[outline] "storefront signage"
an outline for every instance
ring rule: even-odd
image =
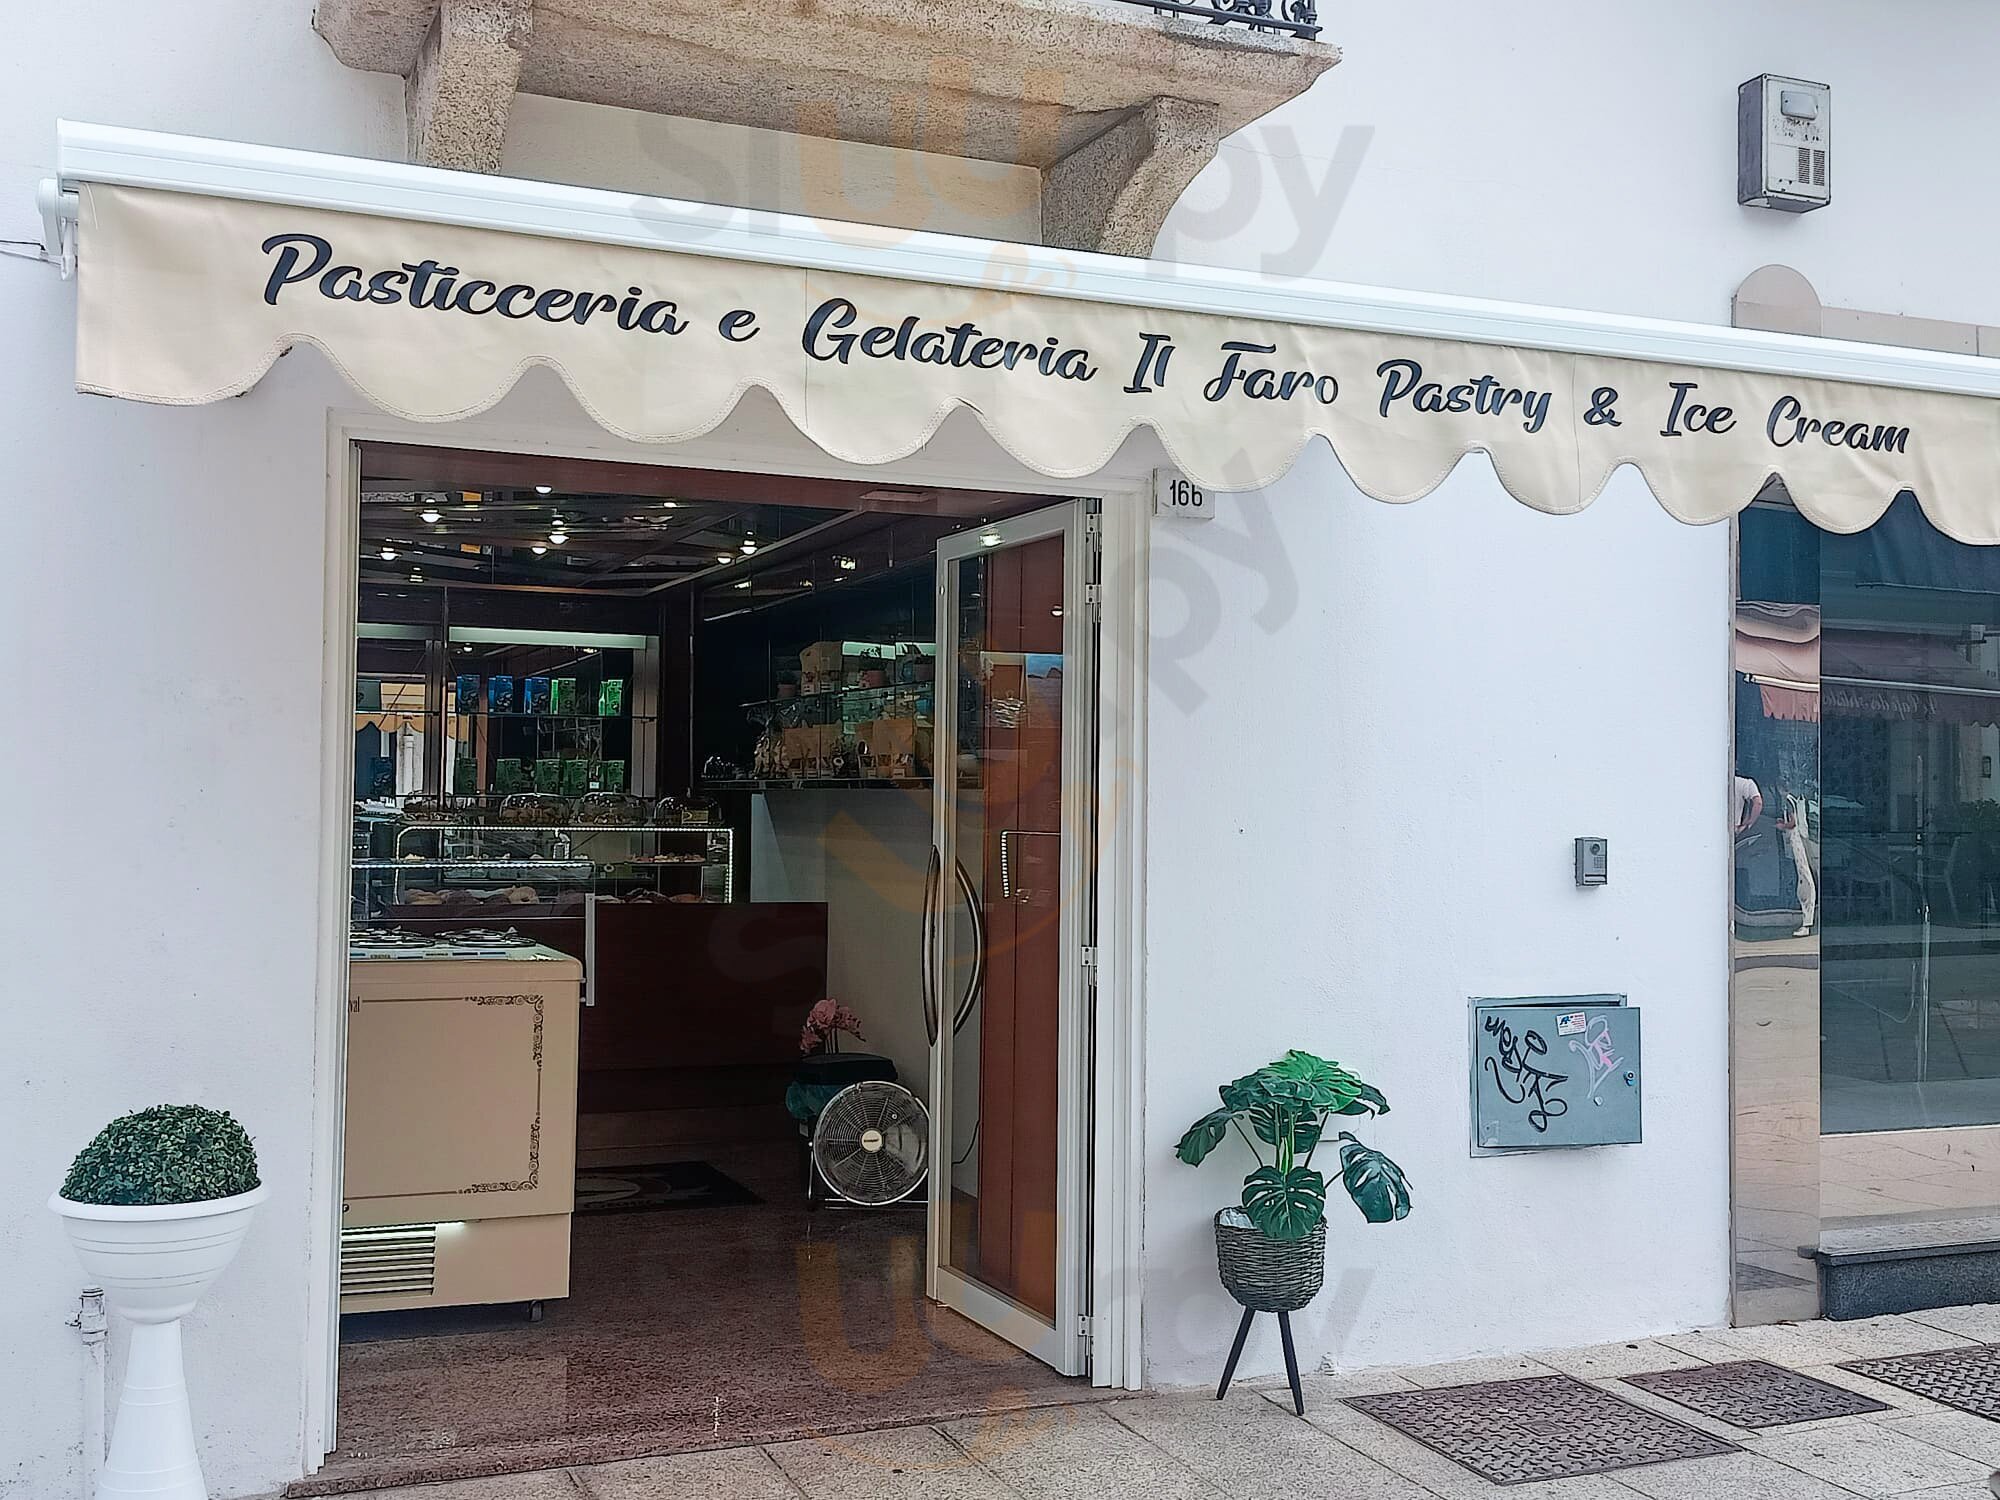
[[[1138,426],[1154,429],[1189,489],[1162,514],[1208,514],[1197,493],[1258,488],[1284,475],[1313,436],[1325,438],[1363,491],[1396,502],[1425,495],[1469,452],[1484,451],[1510,493],[1545,512],[1582,509],[1621,464],[1636,465],[1675,516],[1705,522],[1738,510],[1777,472],[1807,516],[1838,531],[1867,525],[1901,489],[1915,490],[1938,526],[1965,540],[2000,541],[1989,493],[2000,450],[1999,404],[1975,398],[1282,323],[1052,297],[1015,283],[997,257],[994,285],[969,288],[138,189],[87,185],[83,190],[78,388],[171,404],[214,400],[248,389],[286,348],[311,343],[385,410],[424,420],[469,416],[495,403],[530,366],[550,365],[605,428],[641,443],[686,440],[718,424],[751,386],[764,388],[821,448],[849,462],[882,463],[914,453],[953,410],[966,407],[1019,460],[1049,476],[1078,477],[1100,468]]]

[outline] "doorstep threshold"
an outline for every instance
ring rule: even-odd
[[[2000,1252],[2000,1213],[1894,1220],[1822,1230],[1818,1245],[1801,1252],[1822,1265],[1852,1265],[1929,1257]]]

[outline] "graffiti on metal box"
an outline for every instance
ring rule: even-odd
[[[1519,1034],[1500,1016],[1487,1016],[1483,1027],[1493,1049],[1482,1058],[1482,1066],[1489,1072],[1502,1097],[1511,1104],[1524,1106],[1526,1123],[1538,1133],[1546,1133],[1551,1120],[1568,1113],[1569,1105],[1557,1090],[1570,1076],[1551,1072],[1540,1066],[1549,1051],[1546,1039],[1532,1028]]]

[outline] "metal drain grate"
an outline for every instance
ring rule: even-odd
[[[1346,1404],[1390,1426],[1493,1483],[1505,1486],[1735,1452],[1737,1446],[1568,1376],[1557,1375],[1419,1391],[1347,1398]]]
[[[2000,1346],[1974,1346],[1935,1352],[1853,1361],[1839,1367],[1984,1418],[2000,1421]]]
[[[1861,1394],[1764,1361],[1750,1360],[1626,1376],[1625,1382],[1705,1416],[1743,1428],[1756,1429],[1885,1410],[1886,1404]]]

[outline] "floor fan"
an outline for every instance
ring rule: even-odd
[[[884,1207],[906,1201],[924,1185],[928,1166],[929,1118],[924,1106],[908,1089],[893,1083],[872,1080],[853,1084],[833,1097],[819,1115],[811,1138],[812,1185],[825,1184],[829,1202],[861,1207]]]

